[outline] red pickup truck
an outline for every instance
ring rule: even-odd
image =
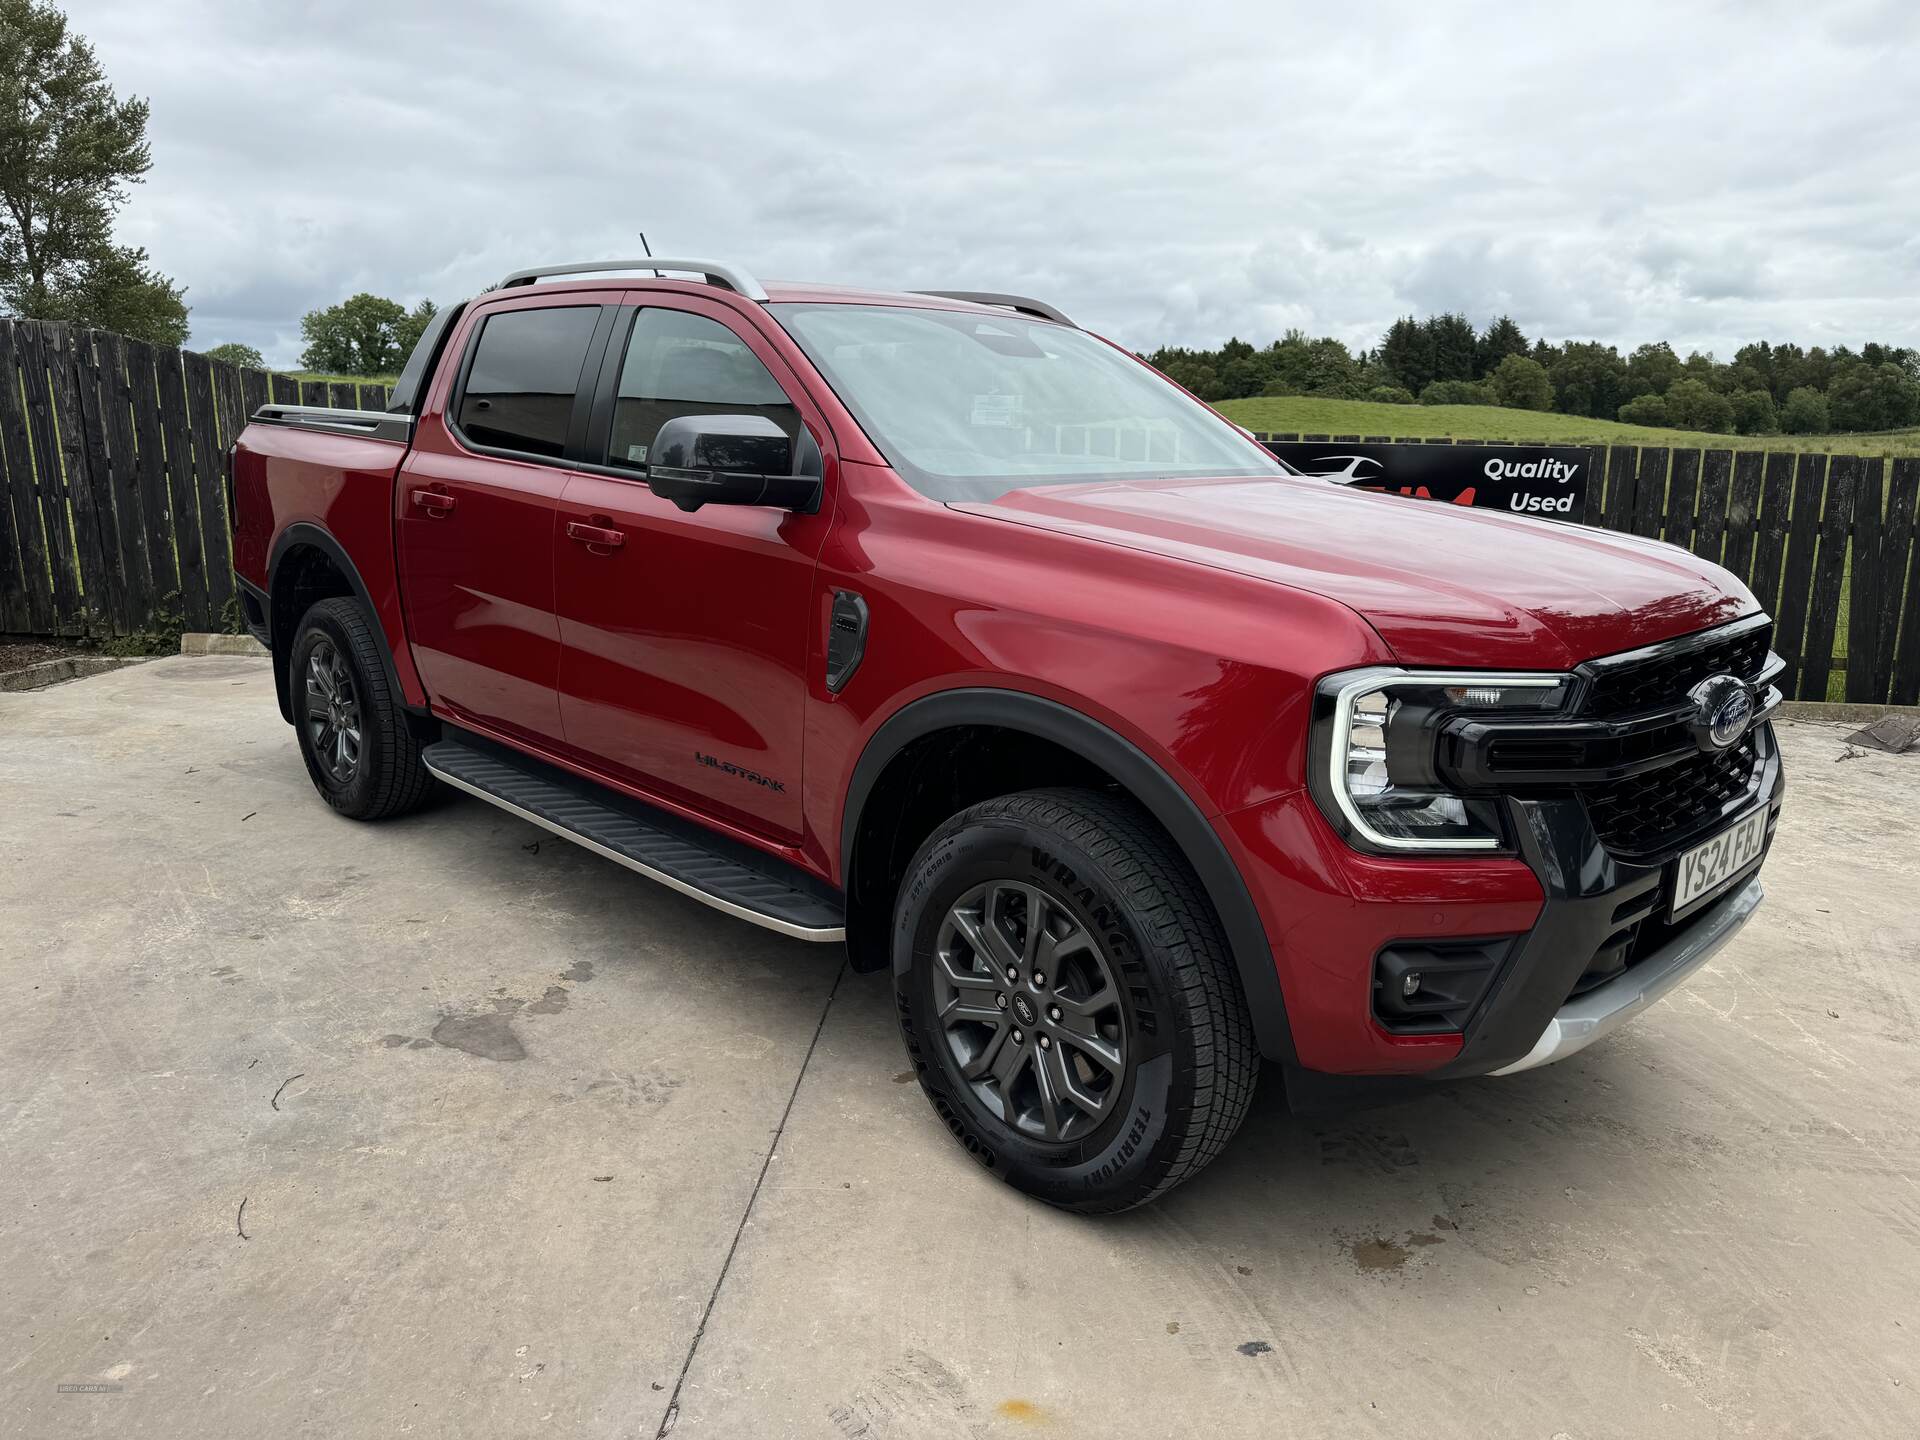
[[[435,318],[381,413],[265,406],[237,441],[232,463],[235,571],[316,789],[341,815],[372,821],[416,807],[442,781],[733,916],[802,940],[843,943],[855,971],[890,971],[907,1052],[935,1112],[970,1154],[1018,1188],[1071,1210],[1113,1211],[1150,1200],[1205,1167],[1245,1116],[1264,1057],[1299,1101],[1342,1077],[1447,1078],[1524,1070],[1577,1052],[1686,977],[1752,916],[1782,793],[1770,620],[1734,577],[1684,550],[1615,533],[1356,491],[1289,472],[1250,437],[1139,361],[1030,298],[762,285],[727,263],[652,259],[528,270]]]

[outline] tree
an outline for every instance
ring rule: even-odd
[[[1736,431],[1743,435],[1769,435],[1778,433],[1780,428],[1776,407],[1771,392],[1765,389],[1749,389],[1732,396],[1733,419]]]
[[[112,217],[152,164],[145,132],[150,110],[143,99],[118,99],[85,38],[69,33],[66,15],[43,0],[0,0],[0,298],[21,315],[115,328],[142,339],[172,344],[184,337],[186,311],[179,288],[150,268],[145,251],[113,244]]]
[[[1780,412],[1781,429],[1786,433],[1794,435],[1825,434],[1830,430],[1829,410],[1827,397],[1809,386],[1800,386],[1790,392]]]
[[[1668,422],[1666,400],[1662,396],[1648,392],[1635,397],[1618,408],[1617,415],[1621,422],[1640,426],[1665,427]]]
[[[430,299],[423,298],[412,310],[408,311],[404,320],[398,328],[397,338],[403,363],[411,354],[438,308]]]
[[[1490,377],[1508,356],[1527,356],[1530,348],[1529,341],[1512,319],[1503,315],[1493,322],[1477,340],[1475,349],[1474,378],[1483,379]]]
[[[35,317],[111,331],[153,344],[181,345],[188,336],[188,307],[183,303],[181,289],[149,267],[144,249],[110,246],[94,256],[69,280],[43,298]]]
[[[207,358],[241,367],[263,370],[267,368],[261,352],[252,346],[237,342],[228,342],[209,348],[203,352]]]
[[[1497,403],[1491,387],[1487,384],[1458,379],[1443,379],[1430,382],[1419,394],[1419,403],[1423,405],[1493,405]]]
[[[1435,377],[1432,333],[1422,323],[1408,316],[1396,320],[1383,337],[1379,349],[1379,359],[1394,383],[1416,394],[1422,393]]]
[[[1547,368],[1555,396],[1555,409],[1564,414],[1605,418],[1612,416],[1626,398],[1626,366],[1614,347],[1592,342],[1568,342]]]
[[[1464,315],[1448,313],[1429,318],[1425,324],[1432,338],[1432,351],[1435,379],[1470,381],[1476,378],[1475,365],[1477,338],[1472,324]]]
[[[1681,376],[1683,366],[1667,342],[1655,342],[1638,346],[1626,360],[1626,376],[1629,393],[1635,395],[1647,393],[1665,394],[1670,385]]]
[[[396,373],[405,358],[400,337],[409,317],[404,308],[395,301],[363,292],[335,305],[308,313],[302,320],[302,334],[306,342],[301,363],[309,370],[334,374],[372,376]]]
[[[1674,428],[1717,433],[1729,433],[1733,428],[1733,409],[1729,400],[1711,388],[1706,380],[1690,375],[1672,382],[1664,396],[1668,424]]]
[[[1859,360],[1836,373],[1826,390],[1832,427],[1840,431],[1873,431],[1905,427],[1920,419],[1920,384],[1911,379],[1900,366],[1890,361],[1875,365]]]
[[[1521,354],[1508,354],[1495,369],[1488,382],[1499,405],[1509,408],[1538,411],[1552,410],[1554,393],[1547,371],[1539,362]]]

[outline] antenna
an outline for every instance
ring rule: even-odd
[[[646,237],[644,231],[637,232],[642,243],[643,253],[647,258],[651,258],[651,251]],[[654,272],[656,278],[662,278],[660,271],[656,269]]]

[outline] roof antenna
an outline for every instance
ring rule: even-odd
[[[651,258],[651,251],[646,238],[644,231],[637,232],[641,240],[644,254],[647,258]],[[661,273],[657,268],[653,272],[657,278],[663,278]]]

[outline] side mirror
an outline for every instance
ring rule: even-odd
[[[651,447],[646,475],[651,492],[690,512],[705,504],[757,505],[811,512],[818,506],[822,484],[817,448],[803,428],[802,459],[812,456],[814,464],[795,466],[795,445],[777,423],[763,416],[747,414],[676,416],[661,425]]]

